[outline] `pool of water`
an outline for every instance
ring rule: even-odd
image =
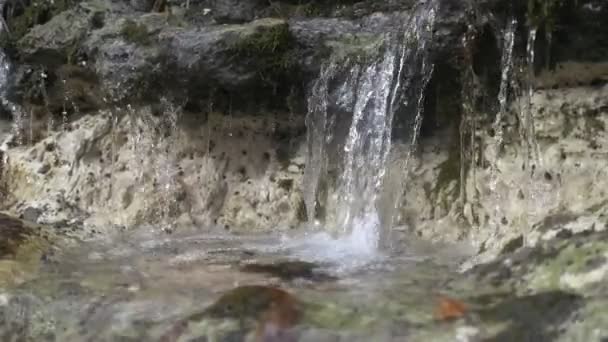
[[[67,248],[61,248],[44,257],[43,265],[33,278],[0,295],[0,304],[4,310],[3,341],[25,336],[32,340],[81,341],[319,341],[349,340],[400,341],[417,329],[426,329],[435,324],[434,314],[439,296],[448,291],[445,284],[457,274],[457,263],[464,254],[457,248],[440,248],[396,234],[401,250],[386,249],[371,253],[361,253],[355,236],[337,240],[323,233],[268,236],[237,236],[221,233],[182,232],[169,235],[144,228]]]

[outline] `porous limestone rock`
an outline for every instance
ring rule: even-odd
[[[194,117],[179,118],[178,109],[167,104],[162,116],[153,116],[147,108],[128,110],[128,115],[106,112],[72,122],[65,131],[56,132],[34,145],[7,149],[3,178],[8,183],[10,196],[9,209],[18,212],[34,207],[41,211],[37,221],[49,223],[76,221],[83,222],[91,228],[87,232],[111,231],[112,227],[151,224],[160,229],[172,229],[179,217],[179,225],[194,225],[201,228],[219,226],[235,230],[267,230],[277,227],[286,229],[294,227],[302,221],[302,202],[299,190],[302,172],[294,173],[287,171],[288,160],[277,152],[276,136],[288,132],[295,126],[294,122],[282,121],[270,122],[268,118],[227,118],[211,114],[209,123],[202,124]]]
[[[460,162],[452,159],[458,150],[447,151],[440,147],[446,145],[446,138],[429,138],[421,142],[420,150],[412,164],[401,209],[401,224],[405,224],[422,236],[435,240],[466,240],[478,248],[481,255],[472,262],[492,259],[508,243],[519,236],[524,236],[522,246],[530,246],[553,237],[563,228],[575,233],[589,229],[602,230],[606,228],[606,217],[608,162],[605,157],[608,152],[608,133],[606,129],[608,114],[608,85],[600,85],[536,90],[532,99],[532,114],[534,119],[535,137],[529,154],[524,140],[520,135],[517,117],[526,111],[515,104],[506,117],[504,148],[496,158],[495,139],[484,131],[478,131],[482,141],[479,147],[483,164],[465,172],[464,197],[460,198]],[[497,169],[491,168],[495,160]]]

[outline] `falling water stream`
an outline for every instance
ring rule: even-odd
[[[382,235],[393,222],[392,217],[381,217],[378,198],[382,192],[387,173],[387,163],[391,150],[394,117],[397,110],[406,108],[406,114],[413,117],[412,131],[405,135],[411,137],[410,151],[400,176],[407,178],[408,162],[415,147],[422,120],[423,94],[434,68],[428,58],[428,50],[431,42],[436,13],[436,4],[431,0],[419,9],[399,32],[387,34],[378,56],[335,57],[322,68],[321,75],[313,85],[306,122],[308,130],[307,141],[308,150],[304,184],[305,200],[309,222],[317,223],[317,207],[324,207],[325,217],[321,225],[336,235],[351,241],[358,254],[372,254],[377,251]],[[319,191],[321,182],[327,182],[328,167],[336,167],[338,175],[332,184],[324,184],[323,192]],[[335,123],[350,120],[348,131],[341,138]],[[342,158],[338,165],[330,165],[328,159]],[[338,151],[337,155],[332,154],[332,148]],[[333,188],[333,192],[326,189]]]

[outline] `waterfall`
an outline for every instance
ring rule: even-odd
[[[5,105],[6,103],[7,87],[8,83],[8,79],[10,72],[11,66],[8,58],[2,49],[0,49],[0,99],[2,100],[2,104]]]
[[[6,110],[10,111],[14,117],[13,120],[13,127],[12,129],[16,139],[17,144],[22,145],[25,141],[24,133],[26,126],[26,121],[27,119],[20,107],[7,99],[9,77],[12,66],[10,60],[2,48],[0,50],[0,105]],[[5,26],[0,25],[0,34],[4,34],[4,30]]]
[[[538,145],[536,141],[533,115],[532,114],[532,99],[534,91],[534,74],[535,54],[534,50],[537,33],[537,27],[531,27],[528,32],[528,36],[526,50],[526,75],[525,79],[526,87],[526,92],[525,96],[526,102],[524,108],[524,120],[526,143],[528,151],[528,160],[532,159],[536,164],[540,164],[540,154],[538,149]]]
[[[366,250],[375,251],[380,241],[383,228],[381,222],[392,222],[392,218],[380,217],[379,198],[383,190],[392,140],[393,118],[397,109],[404,109],[404,114],[413,118],[413,126],[407,136],[411,137],[410,154],[414,150],[421,124],[424,90],[429,81],[433,68],[429,60],[429,51],[437,8],[433,0],[418,8],[399,31],[386,34],[379,53],[347,57],[333,56],[328,64],[322,67],[319,78],[314,82],[308,103],[307,126],[307,158],[303,189],[309,222],[315,222],[319,215],[317,208],[324,208],[325,216],[322,225],[339,236],[349,236],[355,243],[364,245]],[[337,172],[335,181],[329,176],[329,169],[334,165]],[[346,132],[341,131],[349,122]],[[406,161],[404,173],[408,174]]]
[[[517,21],[513,19],[508,22],[503,35],[503,42],[501,64],[501,77],[498,98],[499,107],[493,124],[494,136],[493,146],[494,158],[491,162],[489,187],[493,198],[494,207],[493,218],[500,218],[500,193],[497,189],[498,181],[498,163],[500,151],[501,151],[504,137],[503,120],[508,111],[509,101],[509,92],[513,70],[513,54]],[[497,230],[500,225],[498,222],[493,222]]]
[[[306,117],[305,122],[307,129],[307,146],[306,165],[303,182],[305,185],[303,189],[304,199],[309,222],[314,222],[316,217],[317,198],[320,180],[327,176],[327,156],[326,152],[327,144],[332,139],[327,132],[332,130],[328,126],[328,86],[329,80],[334,77],[338,66],[334,60],[322,67],[320,75],[313,85],[312,89],[312,93],[308,101],[308,113]]]
[[[514,180],[506,180],[498,173],[505,172],[507,165],[499,165],[503,149],[504,125],[513,126],[507,122],[516,120],[519,142],[517,151],[510,149],[506,152],[507,157],[520,157],[522,174],[519,180],[521,188],[521,195],[527,202],[526,212],[517,218],[522,230],[529,229],[538,209],[546,206],[547,197],[552,191],[550,186],[543,183],[541,179],[542,175],[538,170],[542,163],[541,156],[536,138],[532,101],[534,93],[534,74],[535,54],[534,50],[537,32],[536,27],[529,27],[525,42],[523,56],[514,56],[517,22],[513,19],[508,22],[502,35],[503,39],[501,67],[501,77],[498,98],[498,108],[493,124],[494,136],[491,148],[493,154],[491,158],[489,187],[492,210],[490,223],[495,229],[495,234],[499,234],[501,223],[505,213],[501,208],[507,200],[505,190],[499,188],[499,182],[508,187]],[[508,114],[515,116],[514,120],[509,120]]]

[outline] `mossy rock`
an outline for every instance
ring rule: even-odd
[[[535,27],[543,27],[549,35],[555,28],[558,23],[560,12],[567,5],[572,5],[576,7],[580,4],[578,0],[528,0],[527,5],[527,14],[528,24]]]
[[[80,54],[81,44],[89,32],[103,24],[105,13],[103,8],[92,6],[86,2],[67,10],[62,11],[51,18],[30,28],[22,35],[17,35],[11,32],[10,38],[12,51],[15,58],[22,62],[35,65],[39,64],[51,69],[66,63],[75,64]]]
[[[229,45],[227,51],[229,56],[235,60],[248,60],[257,65],[258,75],[261,80],[271,82],[286,76],[296,68],[298,64],[297,57],[295,53],[295,41],[291,34],[287,23],[283,21],[279,21],[272,19],[265,19],[258,22],[255,33],[251,34],[239,34],[239,37]]]
[[[10,286],[19,283],[28,279],[37,268],[42,258],[54,239],[52,235],[43,228],[12,217],[0,212],[0,287]]]
[[[301,318],[301,304],[299,300],[289,293],[279,288],[255,285],[236,287],[226,292],[205,310],[192,314],[185,318],[176,322],[171,328],[164,332],[162,340],[168,339],[175,340],[189,336],[208,336],[210,333],[214,335],[238,335],[238,340],[244,340],[243,337],[257,325],[263,325],[268,322],[283,325],[288,328],[297,324]]]
[[[130,19],[124,21],[121,32],[121,35],[125,41],[136,44],[141,45],[148,45],[152,42],[149,31],[145,25],[141,23],[138,23]]]
[[[354,57],[358,59],[377,58],[378,53],[383,53],[383,48],[384,40],[381,36],[373,34],[359,34],[355,35],[345,35],[338,40],[334,41],[327,41],[325,44],[328,49],[331,50],[332,54],[338,58],[345,58]]]
[[[45,24],[58,14],[73,7],[81,1],[79,0],[34,0],[30,2],[13,2],[16,4],[26,4],[24,7],[16,6],[12,9],[13,15],[7,18],[7,23],[10,34],[3,34],[2,45],[5,46],[13,44],[20,39],[32,28],[37,25]]]
[[[529,277],[529,287],[535,289],[563,289],[573,291],[579,291],[586,287],[591,286],[608,278],[608,243],[601,240],[595,240],[588,241],[572,239],[571,243],[567,243],[553,258],[548,258],[534,268]]]
[[[327,274],[315,270],[320,266],[312,262],[297,261],[282,261],[274,263],[255,263],[243,265],[240,269],[245,272],[258,273],[263,273],[289,281],[300,278],[300,279],[304,279],[320,281],[327,280],[333,280],[334,278]]]
[[[560,327],[583,305],[582,297],[572,293],[559,291],[551,291],[521,296],[510,296],[496,304],[476,311],[476,313],[488,331],[496,330],[484,341],[554,341],[561,333]]]

